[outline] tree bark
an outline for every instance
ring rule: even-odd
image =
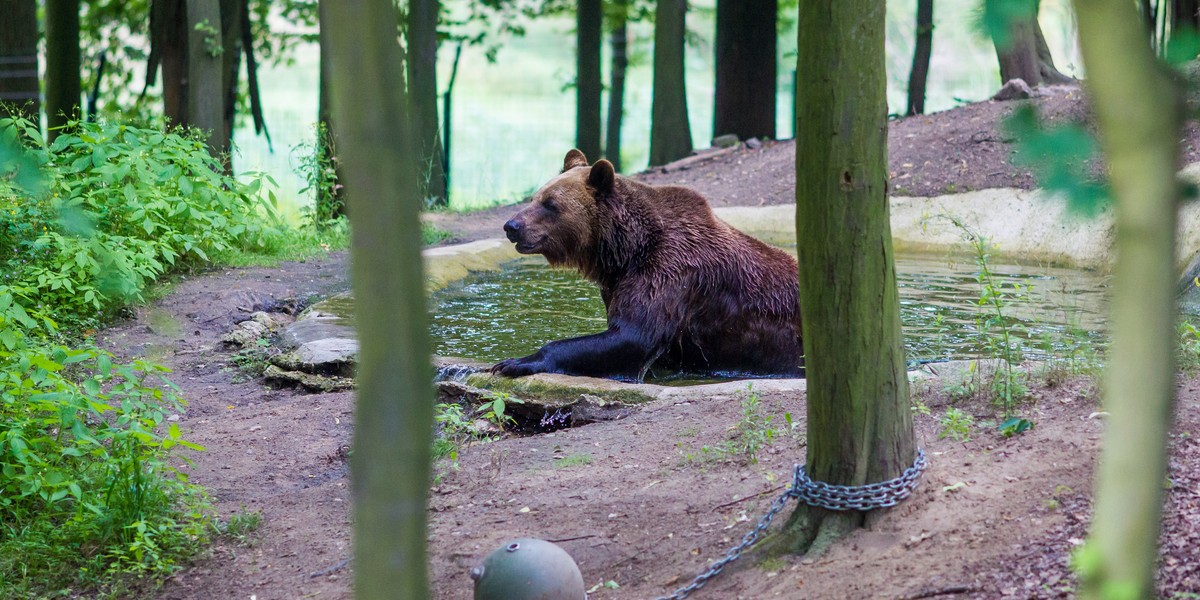
[[[418,137],[422,178],[425,183],[426,202],[433,206],[446,206],[448,202],[443,167],[442,147],[439,132],[437,79],[437,28],[440,0],[411,0],[408,7],[407,48],[407,81],[415,132]]]
[[[80,37],[80,0],[46,0],[45,12],[46,60],[46,86],[47,140],[52,141],[58,134],[58,130],[70,120],[79,117],[82,93]]]
[[[221,133],[223,126],[223,73],[220,0],[186,0],[187,9],[188,45],[187,80],[186,84],[187,104],[185,123],[206,133],[210,152],[217,154],[221,152]]]
[[[915,460],[915,454],[888,209],[886,91],[884,56],[884,4],[873,0],[810,0],[798,19],[799,80],[809,82],[797,96],[796,152],[797,250],[799,258],[799,283],[807,383],[808,472],[814,480],[843,485],[861,485],[897,477]],[[820,552],[832,541],[865,523],[864,512],[832,512],[802,505],[793,512],[776,543],[791,552]]]
[[[147,87],[152,85],[157,66],[161,66],[163,90],[164,115],[170,125],[186,124],[188,103],[187,86],[188,20],[185,0],[153,0],[151,11],[151,32],[152,46],[147,77]]]
[[[601,142],[601,97],[602,93],[601,56],[603,13],[601,0],[577,0],[577,62],[576,85],[576,147],[594,160],[602,155]]]
[[[688,117],[685,78],[684,41],[687,0],[658,0],[656,9],[650,152],[649,161],[650,166],[662,165],[691,154],[692,149],[691,133]]]
[[[916,41],[914,51],[914,56],[909,78],[906,115],[924,114],[925,110],[926,87],[933,40],[933,0],[918,0],[917,5],[916,28]]]
[[[360,345],[357,410],[352,468],[354,507],[354,590],[360,600],[430,597],[426,577],[426,496],[429,484],[433,397],[419,225],[422,202],[408,101],[398,65],[402,61],[396,39],[394,6],[391,0],[341,0],[325,15],[332,60],[333,115],[345,161],[345,180],[352,206],[352,271]]]
[[[774,138],[776,134],[776,84],[777,80],[776,53],[778,0],[718,0],[715,44],[714,135],[735,134],[742,140],[753,137]]]
[[[335,171],[335,182],[330,190],[318,188],[316,192],[317,196],[314,201],[317,205],[317,214],[322,218],[346,217],[346,203],[341,191],[342,169],[335,155],[336,139],[332,123],[331,86],[332,67],[327,27],[328,13],[332,8],[329,0],[318,0],[319,51],[319,73],[318,126],[316,144],[320,160],[325,161],[332,161]]]
[[[624,91],[626,72],[628,66],[627,45],[627,0],[615,0],[619,7],[618,22],[614,24],[610,39],[611,53],[610,86],[604,155],[613,165],[616,172],[621,172],[621,128],[623,120]]]
[[[1076,79],[1059,71],[1054,63],[1053,58],[1039,23],[1035,21],[1034,26],[1036,53],[1040,78],[1043,83],[1052,84],[1071,84],[1078,83]]]
[[[1014,5],[1027,4],[1030,10],[1018,16],[1014,16],[1007,28],[1007,39],[993,39],[1000,68],[1000,76],[1002,84],[1014,79],[1023,79],[1031,88],[1041,85],[1041,72],[1039,66],[1037,52],[1037,5],[1033,2],[1022,3],[1014,2]]]
[[[1086,82],[1108,164],[1116,206],[1115,261],[1109,309],[1111,342],[1104,379],[1104,407],[1109,412],[1095,485],[1095,508],[1089,541],[1080,552],[1081,598],[1155,598],[1154,576],[1161,519],[1163,482],[1166,471],[1166,447],[1175,388],[1175,237],[1180,188],[1175,174],[1179,159],[1178,139],[1183,112],[1178,84],[1156,58],[1134,5],[1124,0],[1075,0],[1082,54],[1088,75]]]
[[[228,153],[232,145],[232,137],[235,121],[237,105],[237,91],[243,51],[242,42],[244,38],[242,28],[244,19],[243,11],[248,10],[247,0],[219,0],[220,10],[222,49],[221,57],[222,81],[222,125],[218,133],[219,146],[218,151],[227,156],[226,167],[232,173],[232,163]]]
[[[36,124],[39,123],[40,99],[38,68],[38,32],[36,0],[0,0],[0,11],[5,17],[0,23],[0,116],[9,116],[9,105],[16,110],[16,115],[24,117]]]

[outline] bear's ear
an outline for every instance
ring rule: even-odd
[[[588,179],[588,185],[601,194],[608,194],[613,188],[615,177],[615,172],[612,163],[603,159],[598,161],[592,166]]]
[[[579,149],[571,149],[565,156],[562,172],[566,172],[575,167],[582,166],[587,166],[588,162],[586,157]]]

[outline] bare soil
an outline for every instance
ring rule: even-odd
[[[463,448],[456,465],[441,464],[429,498],[431,579],[437,599],[470,599],[468,569],[507,539],[529,535],[557,541],[576,558],[589,586],[612,580],[619,588],[598,587],[592,599],[654,598],[681,586],[745,534],[787,482],[792,465],[805,459],[803,395],[765,394],[761,403],[778,435],[758,460],[705,461],[700,449],[726,440],[741,411],[737,397],[713,397],[687,402],[659,401],[622,420],[529,437],[513,437]],[[156,597],[172,600],[350,598],[350,493],[346,457],[354,423],[353,393],[314,394],[268,387],[244,375],[217,339],[255,309],[293,309],[312,298],[348,287],[348,259],[343,252],[268,268],[226,270],[192,277],[132,319],[102,332],[101,341],[123,355],[153,357],[169,365],[190,407],[178,419],[188,438],[207,447],[205,453],[181,452],[180,463],[193,481],[207,487],[221,516],[249,510],[262,513],[262,525],[244,546],[226,538],[170,579]],[[965,443],[939,438],[939,420],[950,400],[940,383],[917,389],[931,413],[916,415],[917,436],[931,463],[917,494],[821,556],[739,564],[693,597],[701,598],[1052,598],[1072,595],[1067,555],[1086,533],[1093,463],[1103,426],[1093,379],[1080,375],[1051,387],[1038,377],[1025,412],[1037,427],[1009,440],[980,425]],[[998,186],[1032,187],[1028,174],[1008,164],[1006,142],[996,129],[1011,104],[984,103],[891,124],[893,185],[919,195]],[[1200,416],[1200,376],[1180,376],[1159,588],[1165,598],[1200,592]],[[651,183],[681,183],[701,189],[717,206],[792,202],[793,145],[774,141],[758,150],[736,149],[640,176]],[[429,218],[461,241],[497,236],[512,207],[465,215],[435,214]],[[1084,115],[1077,90],[1036,100],[1050,114]],[[985,423],[998,417],[987,404],[962,400],[955,405]],[[797,435],[786,431],[785,413],[797,424]]]

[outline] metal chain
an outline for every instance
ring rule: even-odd
[[[729,550],[686,586],[677,589],[672,595],[659,597],[654,600],[683,600],[722,572],[725,567],[739,558],[747,548],[755,544],[789,500],[794,498],[806,504],[839,511],[850,510],[868,511],[874,509],[892,507],[912,494],[927,463],[923,449],[918,449],[914,463],[895,479],[861,486],[840,486],[812,480],[808,475],[804,465],[795,465],[792,485],[773,501],[767,512],[760,520],[754,529],[745,534],[740,543]]]

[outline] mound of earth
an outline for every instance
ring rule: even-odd
[[[468,569],[507,539],[529,535],[558,541],[579,563],[594,600],[664,596],[687,582],[745,534],[787,483],[792,466],[805,458],[803,393],[762,392],[761,411],[770,417],[775,440],[754,458],[722,450],[742,416],[741,393],[657,400],[624,418],[538,435],[463,446],[455,464],[441,463],[429,499],[429,565],[435,599],[470,599]],[[244,540],[222,539],[153,594],[171,600],[351,598],[351,498],[346,459],[354,424],[353,392],[314,393],[273,388],[241,371],[253,358],[222,347],[221,337],[257,311],[289,311],[348,287],[348,260],[343,252],[324,257],[270,268],[235,269],[192,277],[131,320],[101,332],[97,339],[121,355],[151,357],[168,365],[190,406],[176,418],[187,438],[208,448],[202,453],[180,449],[180,468],[209,491],[222,518],[241,511],[261,512],[261,526]],[[1092,375],[1060,377],[1036,376],[1023,412],[1037,427],[1011,439],[996,434],[997,410],[983,401],[950,399],[951,380],[916,387],[917,398],[929,411],[916,414],[917,439],[931,461],[917,494],[821,556],[738,563],[693,598],[1046,598],[1072,595],[1067,555],[1086,533],[1093,462],[1103,425]],[[997,125],[1012,104],[985,103],[891,123],[893,179],[915,195],[997,185],[1029,187],[1033,180],[1007,161],[1007,144]],[[1166,597],[1200,593],[1200,449],[1200,376],[1181,375],[1160,567],[1160,593]],[[791,202],[792,143],[771,142],[756,150],[738,148],[641,175],[647,182],[692,184],[719,205]],[[469,215],[433,214],[432,221],[454,232],[457,241],[497,236],[511,206]],[[1074,118],[1084,115],[1078,91],[1064,89],[1037,100],[1045,114]],[[979,423],[965,442],[944,437],[940,419],[951,402]]]

